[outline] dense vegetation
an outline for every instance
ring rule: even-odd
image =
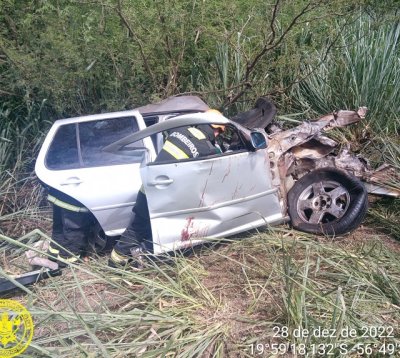
[[[310,118],[341,108],[369,107],[369,114],[362,125],[345,133],[341,140],[356,152],[367,156],[374,166],[388,161],[400,170],[400,46],[399,4],[397,0],[374,1],[370,0],[308,0],[262,2],[258,0],[207,1],[59,0],[0,0],[0,239],[13,249],[0,274],[13,273],[8,268],[28,242],[46,234],[32,229],[39,228],[48,233],[50,228],[49,209],[41,204],[42,196],[33,172],[34,160],[46,132],[55,119],[83,114],[128,109],[173,95],[187,93],[196,94],[228,115],[250,108],[259,95],[268,95],[276,102],[281,120]],[[307,236],[290,231],[256,234],[252,240],[228,245],[216,254],[196,259],[176,258],[171,267],[152,264],[143,275],[106,269],[101,258],[69,271],[66,280],[28,291],[29,303],[37,319],[39,331],[30,356],[68,356],[72,346],[77,356],[122,356],[122,352],[146,356],[163,356],[170,352],[182,352],[181,356],[223,356],[235,352],[244,356],[255,339],[267,344],[273,326],[286,325],[291,328],[323,326],[359,328],[367,324],[397,325],[400,320],[398,314],[400,273],[396,255],[380,243],[381,231],[373,232],[369,243],[354,244],[325,242],[321,245]],[[398,201],[388,200],[375,204],[368,221],[374,229],[383,229],[395,238],[400,238],[398,219],[400,205]],[[213,282],[209,275],[222,274],[218,267],[221,260],[226,264],[222,282]],[[298,339],[291,342],[310,344],[314,342]],[[349,345],[356,343],[347,339],[342,341]],[[58,327],[67,328],[61,334]]]
[[[197,93],[212,105],[221,108],[229,114],[250,107],[259,95],[268,95],[274,98],[282,111],[287,113],[295,110],[325,113],[340,107],[356,107],[363,105],[370,106],[372,122],[395,134],[399,124],[399,95],[398,43],[400,28],[394,3],[388,2],[376,7],[356,1],[306,1],[266,3],[253,0],[228,2],[166,1],[142,1],[138,3],[120,0],[94,1],[27,1],[5,0],[0,3],[0,116],[1,120],[0,167],[9,169],[25,149],[35,150],[38,138],[54,119],[69,116],[130,108],[173,95],[184,93]]]

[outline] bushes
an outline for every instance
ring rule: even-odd
[[[176,3],[146,1],[139,3],[128,0],[81,3],[7,0],[0,3],[0,161],[0,170],[14,169],[16,163],[29,171],[41,142],[42,134],[55,119],[77,115],[127,109],[172,95],[185,92],[199,94],[213,107],[222,107],[227,115],[249,109],[259,95],[273,95],[282,113],[299,109],[324,113],[340,107],[355,107],[366,104],[370,109],[371,124],[393,134],[399,129],[399,70],[397,42],[399,38],[400,28],[392,14],[386,15],[389,23],[377,28],[371,19],[365,16],[344,29],[339,26],[353,17],[355,0],[344,3],[340,0],[328,3],[317,1],[276,2],[277,6],[256,1],[204,2],[181,1]],[[330,53],[319,67],[317,56],[324,57],[324,44],[334,42],[337,33],[341,33],[340,39]],[[301,76],[306,76],[306,80],[299,82]]]

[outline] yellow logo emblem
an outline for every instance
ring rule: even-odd
[[[31,342],[32,340],[34,327],[31,315],[23,305],[16,301],[8,299],[0,299],[0,358],[5,358],[14,357],[24,352]]]

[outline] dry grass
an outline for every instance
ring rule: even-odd
[[[396,336],[385,341],[400,343],[400,293],[400,266],[397,259],[400,249],[398,242],[368,227],[363,227],[349,236],[332,240],[320,237],[311,237],[291,230],[263,231],[245,235],[240,239],[198,251],[187,257],[178,255],[162,261],[149,261],[148,266],[143,272],[111,269],[106,266],[106,257],[92,258],[63,272],[63,276],[47,280],[32,287],[26,294],[14,297],[25,303],[33,314],[35,325],[34,342],[27,352],[28,356],[98,356],[119,357],[132,356],[155,357],[251,357],[250,350],[255,344],[292,343],[309,345],[329,342],[320,338],[306,339],[292,336],[293,330],[299,327],[303,329],[351,327],[360,331],[363,326],[381,326],[394,328]],[[335,340],[350,347],[361,342],[381,342],[375,337],[364,340],[358,336],[358,340],[339,337]],[[274,337],[277,327],[289,327],[290,337]]]

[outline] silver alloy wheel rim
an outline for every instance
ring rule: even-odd
[[[346,188],[341,184],[335,181],[325,181],[323,180],[310,185],[301,192],[297,204],[297,213],[302,220],[307,223],[316,225],[330,223],[340,220],[346,213],[350,203],[350,195]]]

